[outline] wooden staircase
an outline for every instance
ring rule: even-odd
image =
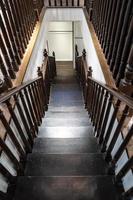
[[[112,176],[107,175],[108,166],[103,157],[104,156],[100,151],[97,141],[93,134],[93,129],[92,124],[84,107],[83,98],[81,88],[77,82],[75,72],[72,66],[65,64],[57,67],[57,76],[52,86],[50,100],[49,108],[42,121],[38,136],[35,141],[32,153],[28,154],[24,176],[18,177],[17,186],[14,200],[25,200],[29,199],[36,200],[79,200],[107,200],[117,200],[116,190],[113,184]]]

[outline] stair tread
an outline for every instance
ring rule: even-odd
[[[81,112],[86,112],[84,108],[84,106],[71,106],[67,107],[69,106],[64,107],[66,106],[62,106],[58,105],[60,106],[49,106],[48,111],[56,111],[56,112],[60,111],[64,111],[71,112],[71,113],[76,111]]]
[[[37,153],[33,153],[28,155],[27,160],[27,164],[25,170],[25,175],[32,176],[74,176],[101,175],[105,175],[107,172],[107,165],[103,158],[103,155],[99,153],[79,154],[53,154]]]
[[[65,127],[60,126],[56,127],[40,127],[38,137],[53,138],[72,138],[87,137],[91,135],[92,135],[93,131],[93,130],[92,126],[87,126],[81,127],[83,126],[77,127],[79,126],[75,127]]]
[[[97,153],[99,152],[100,154],[100,149],[97,144],[96,138],[92,137],[88,137],[87,139],[85,138],[76,138],[72,139],[68,138],[62,139],[57,139],[37,138],[34,145],[33,152],[53,153]]]
[[[76,118],[71,119],[69,118],[65,119],[61,118],[51,118],[53,119],[49,118],[44,118],[42,122],[42,125],[40,126],[45,127],[43,126],[47,127],[46,126],[50,127],[61,126],[71,127],[75,126],[73,127],[78,126],[89,126],[91,123],[89,119],[88,117],[88,120],[85,116],[85,118],[82,118],[78,119],[80,118],[74,119]]]
[[[69,200],[67,199],[74,200],[108,200],[118,200],[115,189],[112,182],[112,178],[109,176],[100,176],[94,177],[88,176],[90,177],[19,177],[18,179],[16,191],[14,200],[25,200],[29,199],[36,200],[43,200],[41,199],[50,200]]]
[[[86,112],[87,113],[83,112],[79,113],[80,112],[71,112],[73,113],[65,112],[56,112],[48,111],[47,113],[46,111],[45,118],[55,118],[53,117],[58,118],[64,118],[62,119],[66,118],[70,118],[68,119],[73,118],[87,118],[88,120],[88,113]]]

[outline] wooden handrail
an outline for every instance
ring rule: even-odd
[[[92,122],[92,124],[94,127],[94,132],[95,136],[98,140],[98,142],[101,147],[101,152],[105,153],[105,159],[109,164],[109,169],[108,173],[115,176],[116,183],[122,182],[123,177],[125,177],[129,171],[132,171],[133,159],[133,155],[129,155],[127,149],[128,144],[133,136],[133,122],[126,131],[122,128],[125,128],[125,124],[129,123],[129,122],[133,117],[133,100],[117,90],[117,89],[111,87],[98,81],[91,76],[91,68],[87,66],[86,58],[83,50],[84,55],[76,57],[76,61],[75,62],[78,79],[82,87],[85,103],[85,107],[87,110]],[[126,153],[129,159],[125,162],[121,169],[121,166],[116,174],[115,170],[123,153]],[[132,191],[130,187],[128,193],[125,192],[124,195],[130,195]],[[122,137],[122,141],[119,145],[118,138]],[[115,151],[113,151],[114,149],[115,147]],[[116,147],[117,144],[117,149]]]
[[[34,140],[38,133],[38,128],[41,124],[43,116],[44,116],[45,112],[48,108],[48,103],[50,91],[51,82],[56,74],[55,54],[50,57],[47,54],[46,49],[45,51],[43,63],[41,68],[38,68],[38,77],[28,81],[12,89],[1,96],[0,97],[0,119],[1,125],[0,130],[1,128],[0,135],[0,151],[1,155],[4,152],[10,161],[13,165],[14,169],[18,175],[23,175],[24,171],[24,165],[27,153],[31,153]],[[5,165],[2,162],[0,165],[0,172],[6,179],[8,183],[14,179],[14,176],[10,173],[10,169],[7,169]],[[10,145],[6,142],[8,137],[12,140]],[[17,149],[16,150],[14,154],[13,149]]]
[[[0,104],[4,102],[9,99],[9,98],[17,93],[21,90],[33,83],[38,80],[42,78],[40,77],[36,77],[38,78],[35,78],[26,82],[27,83],[22,83],[21,85],[11,89],[11,91],[9,91],[5,94],[0,96]]]
[[[88,78],[91,80],[92,80],[99,85],[105,89],[109,92],[114,96],[121,100],[122,101],[126,104],[132,109],[133,109],[133,100],[127,96],[123,96],[125,95],[120,93],[122,92],[120,92],[114,88],[111,87],[102,83],[103,82],[98,81],[95,79],[91,77]]]

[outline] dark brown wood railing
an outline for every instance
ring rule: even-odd
[[[13,164],[13,169],[16,171],[17,175],[23,174],[25,160],[26,158],[26,154],[32,151],[32,147],[34,142],[34,138],[38,135],[38,127],[41,125],[42,119],[48,107],[49,96],[50,92],[50,88],[51,82],[56,74],[53,72],[56,72],[55,57],[51,56],[50,60],[45,49],[44,54],[44,60],[42,66],[38,68],[38,77],[32,80],[30,80],[15,88],[8,92],[2,96],[0,96],[0,147],[1,157],[4,153],[9,160],[9,165],[12,166]],[[0,166],[0,172],[6,179],[9,183],[15,178],[12,174],[10,170],[1,161]],[[6,142],[8,138],[11,142]]]
[[[44,4],[43,0],[41,0],[37,1],[35,5],[33,1],[34,0],[1,0],[0,3],[1,10],[0,21],[1,26],[0,43],[1,47],[0,60],[0,74],[2,77],[7,88],[13,87],[12,86],[12,79],[16,79],[16,73],[19,69],[20,64],[32,35],[35,26],[41,11],[44,5]]]
[[[132,145],[133,129],[133,100],[131,97],[130,99],[123,94],[118,92],[117,90],[110,87],[92,78],[92,68],[87,66],[85,49],[83,51],[83,55],[79,57],[78,55],[76,58],[76,70],[79,81],[83,89],[83,93],[85,101],[85,106],[91,119],[92,123],[94,127],[94,133],[97,138],[98,142],[101,147],[101,152],[105,153],[105,159],[109,164],[109,174],[114,174],[116,183],[120,183],[130,170],[133,174],[133,153],[130,149],[130,153],[128,150],[128,144]],[[116,174],[116,170],[118,163],[125,152],[127,155],[128,159],[124,158],[125,162],[121,168]],[[130,188],[129,191],[123,193],[124,196],[129,196],[133,193],[132,188]],[[120,144],[119,139],[122,139]]]
[[[90,19],[94,27],[95,31],[104,53],[113,76],[113,77],[116,81],[116,85],[120,87],[122,79],[125,79],[124,74],[127,70],[128,70],[128,74],[130,74],[129,78],[133,85],[133,55],[130,59],[130,65],[128,60],[130,53],[132,50],[133,28],[133,18],[132,14],[133,2],[132,0],[127,1],[125,0],[116,0],[118,1],[110,0],[105,0],[107,1],[101,0],[102,1],[96,0],[86,0],[85,5],[89,15],[89,19]],[[128,69],[128,65],[126,68],[127,62],[130,66],[130,70],[129,71]]]
[[[84,0],[44,0],[44,3],[45,7],[83,7],[84,5]]]

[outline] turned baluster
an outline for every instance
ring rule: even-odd
[[[4,77],[5,82],[8,88],[9,86],[9,88],[12,87],[12,83],[11,79],[8,74],[7,70],[3,62],[1,55],[0,56],[0,68],[2,73]]]
[[[126,10],[124,14],[124,21],[122,23],[122,27],[120,37],[119,43],[117,51],[117,53],[114,65],[113,74],[113,76],[115,79],[119,70],[120,63],[123,50],[124,44],[125,44],[125,40],[127,32],[127,30],[129,27],[129,23],[131,16],[132,9],[133,5],[133,1],[131,0],[129,0],[127,6]],[[130,47],[129,48],[130,50]]]
[[[32,122],[34,126],[37,133],[38,133],[38,120],[36,116],[36,114],[34,110],[33,99],[31,102],[31,97],[28,87],[26,88],[24,88],[24,94],[28,107],[29,112],[30,110],[31,119],[32,117]],[[35,136],[36,138],[36,135]]]
[[[22,174],[24,170],[22,164],[19,162],[10,149],[2,139],[0,137],[0,146],[7,156],[8,158],[9,156],[9,158],[13,163],[18,172],[18,174]]]
[[[117,151],[112,159],[111,163],[111,167],[114,168],[116,163],[117,163],[125,149],[126,149],[126,147],[131,139],[133,135],[133,125],[132,125],[129,130],[125,138],[123,138],[123,141],[119,147]]]
[[[108,53],[110,44],[111,34],[112,36],[112,31],[114,20],[114,18],[116,10],[117,1],[115,0],[113,0],[112,6],[111,10],[113,11],[110,11],[111,16],[109,16],[109,17],[108,32],[106,41],[105,50],[105,57],[107,58],[108,57]]]
[[[128,115],[129,107],[127,106],[125,106],[124,110],[120,119],[117,126],[112,138],[107,150],[106,157],[105,156],[106,161],[109,161],[107,162],[111,161],[112,158],[111,153],[115,145],[119,135],[123,126],[125,120]]]
[[[117,4],[115,10],[115,15],[113,17],[113,27],[111,27],[112,30],[111,35],[109,48],[108,52],[108,56],[107,59],[109,65],[110,63],[110,61],[112,57],[112,52],[114,47],[114,43],[117,29],[118,21],[119,21],[119,17],[121,6],[121,0],[117,0],[116,2]]]
[[[18,33],[16,24],[14,18],[13,12],[8,1],[9,0],[4,0],[4,4],[6,8],[9,20],[10,20],[10,23],[13,31],[13,35],[14,35],[18,50],[21,60],[23,57],[24,50],[23,43],[21,43],[21,41],[19,37],[19,33]]]
[[[99,132],[99,144],[102,144],[104,140],[104,136],[107,124],[108,121],[111,108],[113,99],[113,95],[111,94],[109,94],[109,97],[107,101],[108,101],[106,105],[106,106],[104,114],[104,118],[102,123],[101,128]]]
[[[1,29],[3,36],[4,39],[7,47],[8,52],[10,56],[13,66],[14,71],[18,71],[19,67],[18,69],[18,65],[15,58],[14,51],[12,47],[11,42],[9,38],[9,36],[6,29],[3,21],[1,16],[0,14],[0,19]]]
[[[125,15],[125,12],[127,4],[127,0],[123,0],[122,3],[122,5],[120,11],[119,19],[116,32],[115,39],[113,42],[114,42],[113,48],[111,61],[110,63],[110,67],[111,71],[113,71],[116,58],[117,51],[119,43],[121,32],[123,24],[123,20]]]
[[[13,143],[18,151],[20,155],[21,159],[25,159],[25,153],[18,140],[12,129],[9,124],[9,121],[8,123],[2,111],[0,109],[0,119],[4,127],[7,132],[7,133],[10,137]]]
[[[6,25],[7,31],[8,29],[8,34],[10,38],[11,44],[12,42],[12,47],[14,51],[16,60],[19,65],[21,64],[21,60],[18,49],[14,36],[12,28],[10,23],[6,9],[6,7],[3,2],[3,0],[1,0],[1,7],[3,15]]]
[[[25,116],[26,112],[24,115],[24,110],[25,110],[24,106],[20,104],[20,99],[19,95],[14,95],[14,98],[16,105],[17,108],[21,119],[21,125],[22,123],[26,131],[26,133],[28,136],[28,140],[31,146],[33,145],[33,139],[32,135],[30,131],[29,125],[27,121],[27,118]]]
[[[32,110],[31,110],[29,105],[27,101],[26,103],[26,95],[23,94],[25,94],[23,90],[23,93],[21,90],[19,93],[21,101],[22,101],[23,107],[28,120],[30,132],[33,138],[35,137],[36,128],[35,127],[34,123],[35,123],[32,119]]]
[[[124,73],[126,66],[126,62],[127,62],[131,47],[130,49],[130,45],[132,44],[133,34],[133,16],[130,23],[130,28],[129,26],[128,32],[125,43],[122,55],[121,61],[118,72],[116,81],[116,85],[119,86],[120,80],[124,77]]]
[[[111,134],[111,132],[113,128],[114,123],[116,119],[120,105],[121,101],[118,99],[116,103],[117,104],[113,106],[114,110],[112,114],[111,113],[111,118],[106,132],[105,135],[104,140],[102,146],[102,150],[101,148],[102,152],[105,152],[106,150],[108,141]]]
[[[1,34],[0,36],[0,41],[2,53],[4,57],[8,70],[8,72],[11,78],[14,79],[16,78],[15,71],[14,73],[12,62],[11,63],[10,58],[4,43],[2,37],[1,39]]]
[[[10,114],[11,114],[11,118],[12,118],[15,125],[18,131],[19,134],[20,132],[20,136],[25,146],[26,150],[27,153],[31,152],[31,148],[30,144],[27,140],[22,128],[19,121],[17,116],[15,112],[15,110],[13,110],[12,106],[9,100],[7,100],[6,103],[8,109]]]

